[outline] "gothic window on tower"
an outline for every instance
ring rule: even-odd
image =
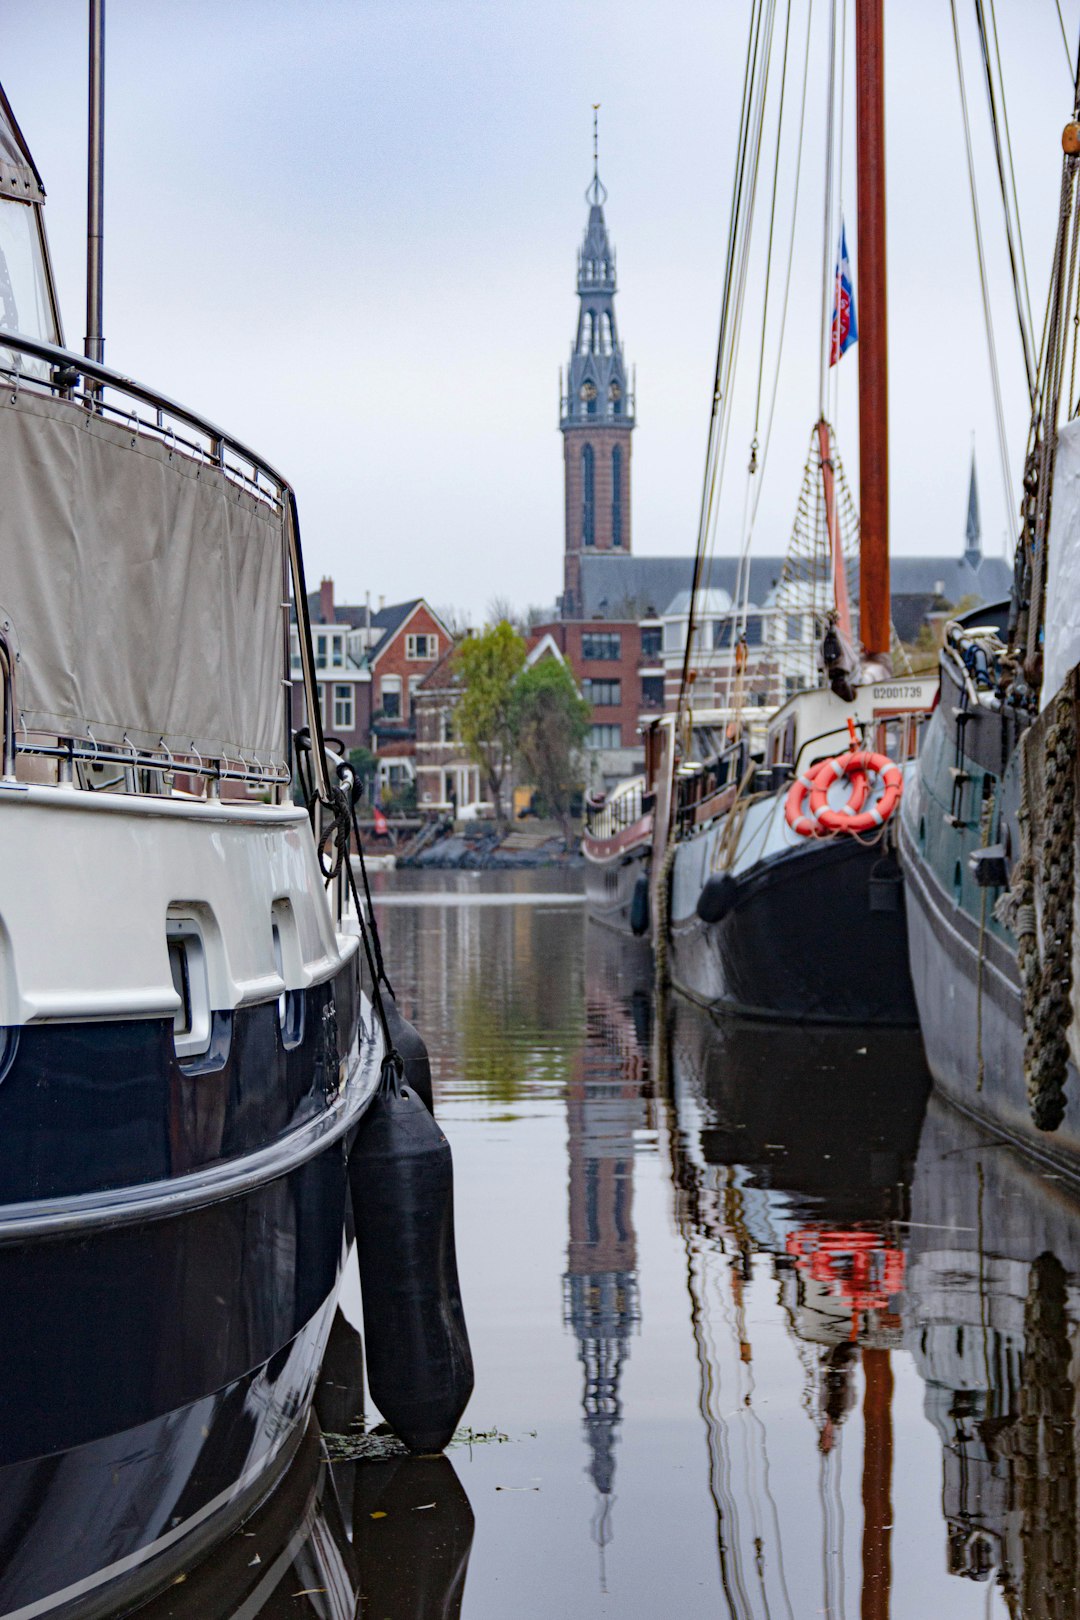
[[[621,505],[622,487],[621,448],[617,446],[612,449],[612,505],[611,509],[612,529],[612,545],[617,548],[622,546],[622,518]]]
[[[592,415],[596,414],[598,391],[594,382],[588,380],[581,386],[580,396],[585,414]]]
[[[583,497],[582,520],[582,541],[585,546],[590,547],[595,545],[594,487],[594,452],[590,444],[582,448],[582,475]]]
[[[579,353],[586,354],[594,351],[595,346],[595,315],[590,311],[585,311],[582,317],[579,347]]]
[[[609,385],[608,396],[608,415],[622,415],[622,391],[618,382],[614,381]]]

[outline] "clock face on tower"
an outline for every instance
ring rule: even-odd
[[[613,401],[618,401],[621,397],[622,391],[618,383],[614,381],[610,384],[609,391],[609,398]]]
[[[581,399],[587,402],[595,400],[597,396],[597,389],[595,384],[591,381],[586,381],[581,388],[580,393]]]

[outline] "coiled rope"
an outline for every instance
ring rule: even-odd
[[[1038,1130],[1056,1131],[1065,1114],[1072,999],[1072,970],[1075,840],[1075,764],[1077,740],[1074,681],[1071,677],[1055,700],[1053,718],[1046,734],[1043,768],[1043,816],[1038,874],[1042,916],[1037,918],[1035,898],[1036,861],[1033,849],[1032,798],[1026,757],[1020,817],[1023,848],[1014,883],[997,915],[1011,927],[1018,940],[1017,953],[1023,1000],[1025,1085],[1032,1118]]]

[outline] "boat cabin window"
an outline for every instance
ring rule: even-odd
[[[59,338],[51,305],[43,248],[35,205],[0,197],[0,330],[13,331],[51,343],[57,343]],[[16,367],[25,373],[44,372],[44,363],[20,356]],[[11,366],[12,362],[5,354],[4,363]]]

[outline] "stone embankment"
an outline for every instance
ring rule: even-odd
[[[560,833],[542,826],[527,830],[514,830],[501,838],[491,823],[474,823],[463,828],[446,825],[438,835],[400,853],[396,862],[397,868],[437,869],[496,870],[579,866],[583,860],[575,840],[569,848]]]

